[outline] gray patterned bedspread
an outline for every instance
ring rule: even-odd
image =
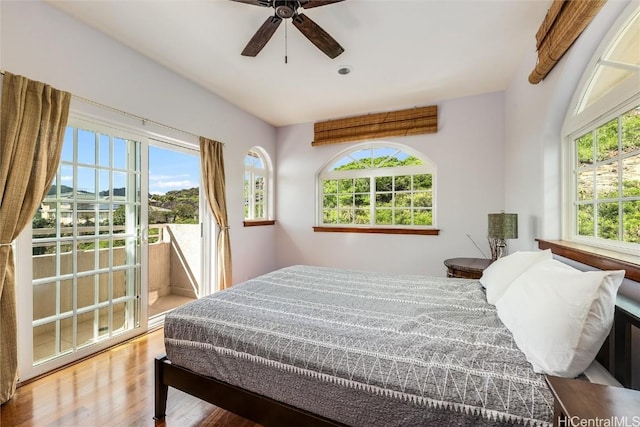
[[[471,280],[374,273],[295,265],[273,272],[180,307],[167,316],[165,322],[165,344],[168,358],[172,363],[353,426],[551,425],[553,400],[542,375],[534,373],[509,332],[501,323],[493,306],[489,305],[479,282]]]

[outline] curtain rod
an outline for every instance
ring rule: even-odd
[[[199,139],[199,135],[177,128],[168,125],[131,113],[109,106],[105,105],[89,99],[79,96],[72,94],[72,98],[74,98],[80,101],[105,109],[115,112],[134,119],[140,120],[143,126],[147,124],[152,124],[163,128],[181,133],[187,135],[192,136]]]
[[[175,131],[187,135],[192,136],[199,139],[200,136],[193,133],[158,122],[125,111],[103,104],[97,102],[77,95],[72,94],[71,97],[83,102],[87,103],[112,111],[141,121],[142,125],[151,124],[170,130]],[[4,76],[5,74],[5,70],[0,70],[0,74]]]

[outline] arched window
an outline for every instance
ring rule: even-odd
[[[586,70],[570,108],[564,127],[566,136],[565,155],[566,162],[564,175],[567,183],[564,204],[565,227],[564,238],[601,246],[607,246],[622,250],[638,251],[640,242],[640,9],[635,2],[623,15],[604,40]]]
[[[340,227],[423,228],[435,229],[435,166],[426,157],[409,147],[392,143],[365,143],[356,146],[339,154],[329,161],[317,175],[318,201],[318,216],[317,225],[325,227],[336,226]]]
[[[246,154],[244,164],[244,210],[245,226],[247,222],[256,221],[272,220],[272,208],[271,204],[272,182],[272,171],[270,159],[265,151],[259,147],[252,147]]]

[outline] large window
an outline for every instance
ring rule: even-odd
[[[264,221],[272,219],[271,196],[271,169],[270,160],[265,151],[258,147],[254,147],[250,149],[245,157],[244,168],[244,213],[245,223],[256,221]]]
[[[573,140],[576,162],[576,166],[574,178],[576,185],[575,203],[576,207],[576,232],[578,236],[630,243],[640,243],[640,107],[635,107]]]
[[[387,143],[369,143],[359,145],[331,160],[328,165],[318,174],[319,216],[318,225],[325,226],[414,228],[435,228],[434,190],[435,186],[435,168],[428,159],[408,147]]]
[[[640,243],[640,84],[640,50],[637,45],[640,32],[640,10],[636,10],[629,11],[605,40],[586,71],[581,87],[574,98],[572,113],[567,117],[568,145],[566,176],[569,182],[566,200],[566,223],[565,238],[626,250],[637,250]]]

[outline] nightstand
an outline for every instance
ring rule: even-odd
[[[612,425],[637,425],[640,421],[640,391],[619,387],[607,386],[574,379],[570,379],[552,376],[546,376],[546,380],[554,396],[555,401],[554,408],[554,426],[584,425],[593,420],[610,421]],[[616,421],[622,424],[615,424]]]
[[[445,266],[448,268],[447,277],[477,279],[481,277],[483,272],[492,262],[493,260],[476,258],[452,258],[444,261]]]

